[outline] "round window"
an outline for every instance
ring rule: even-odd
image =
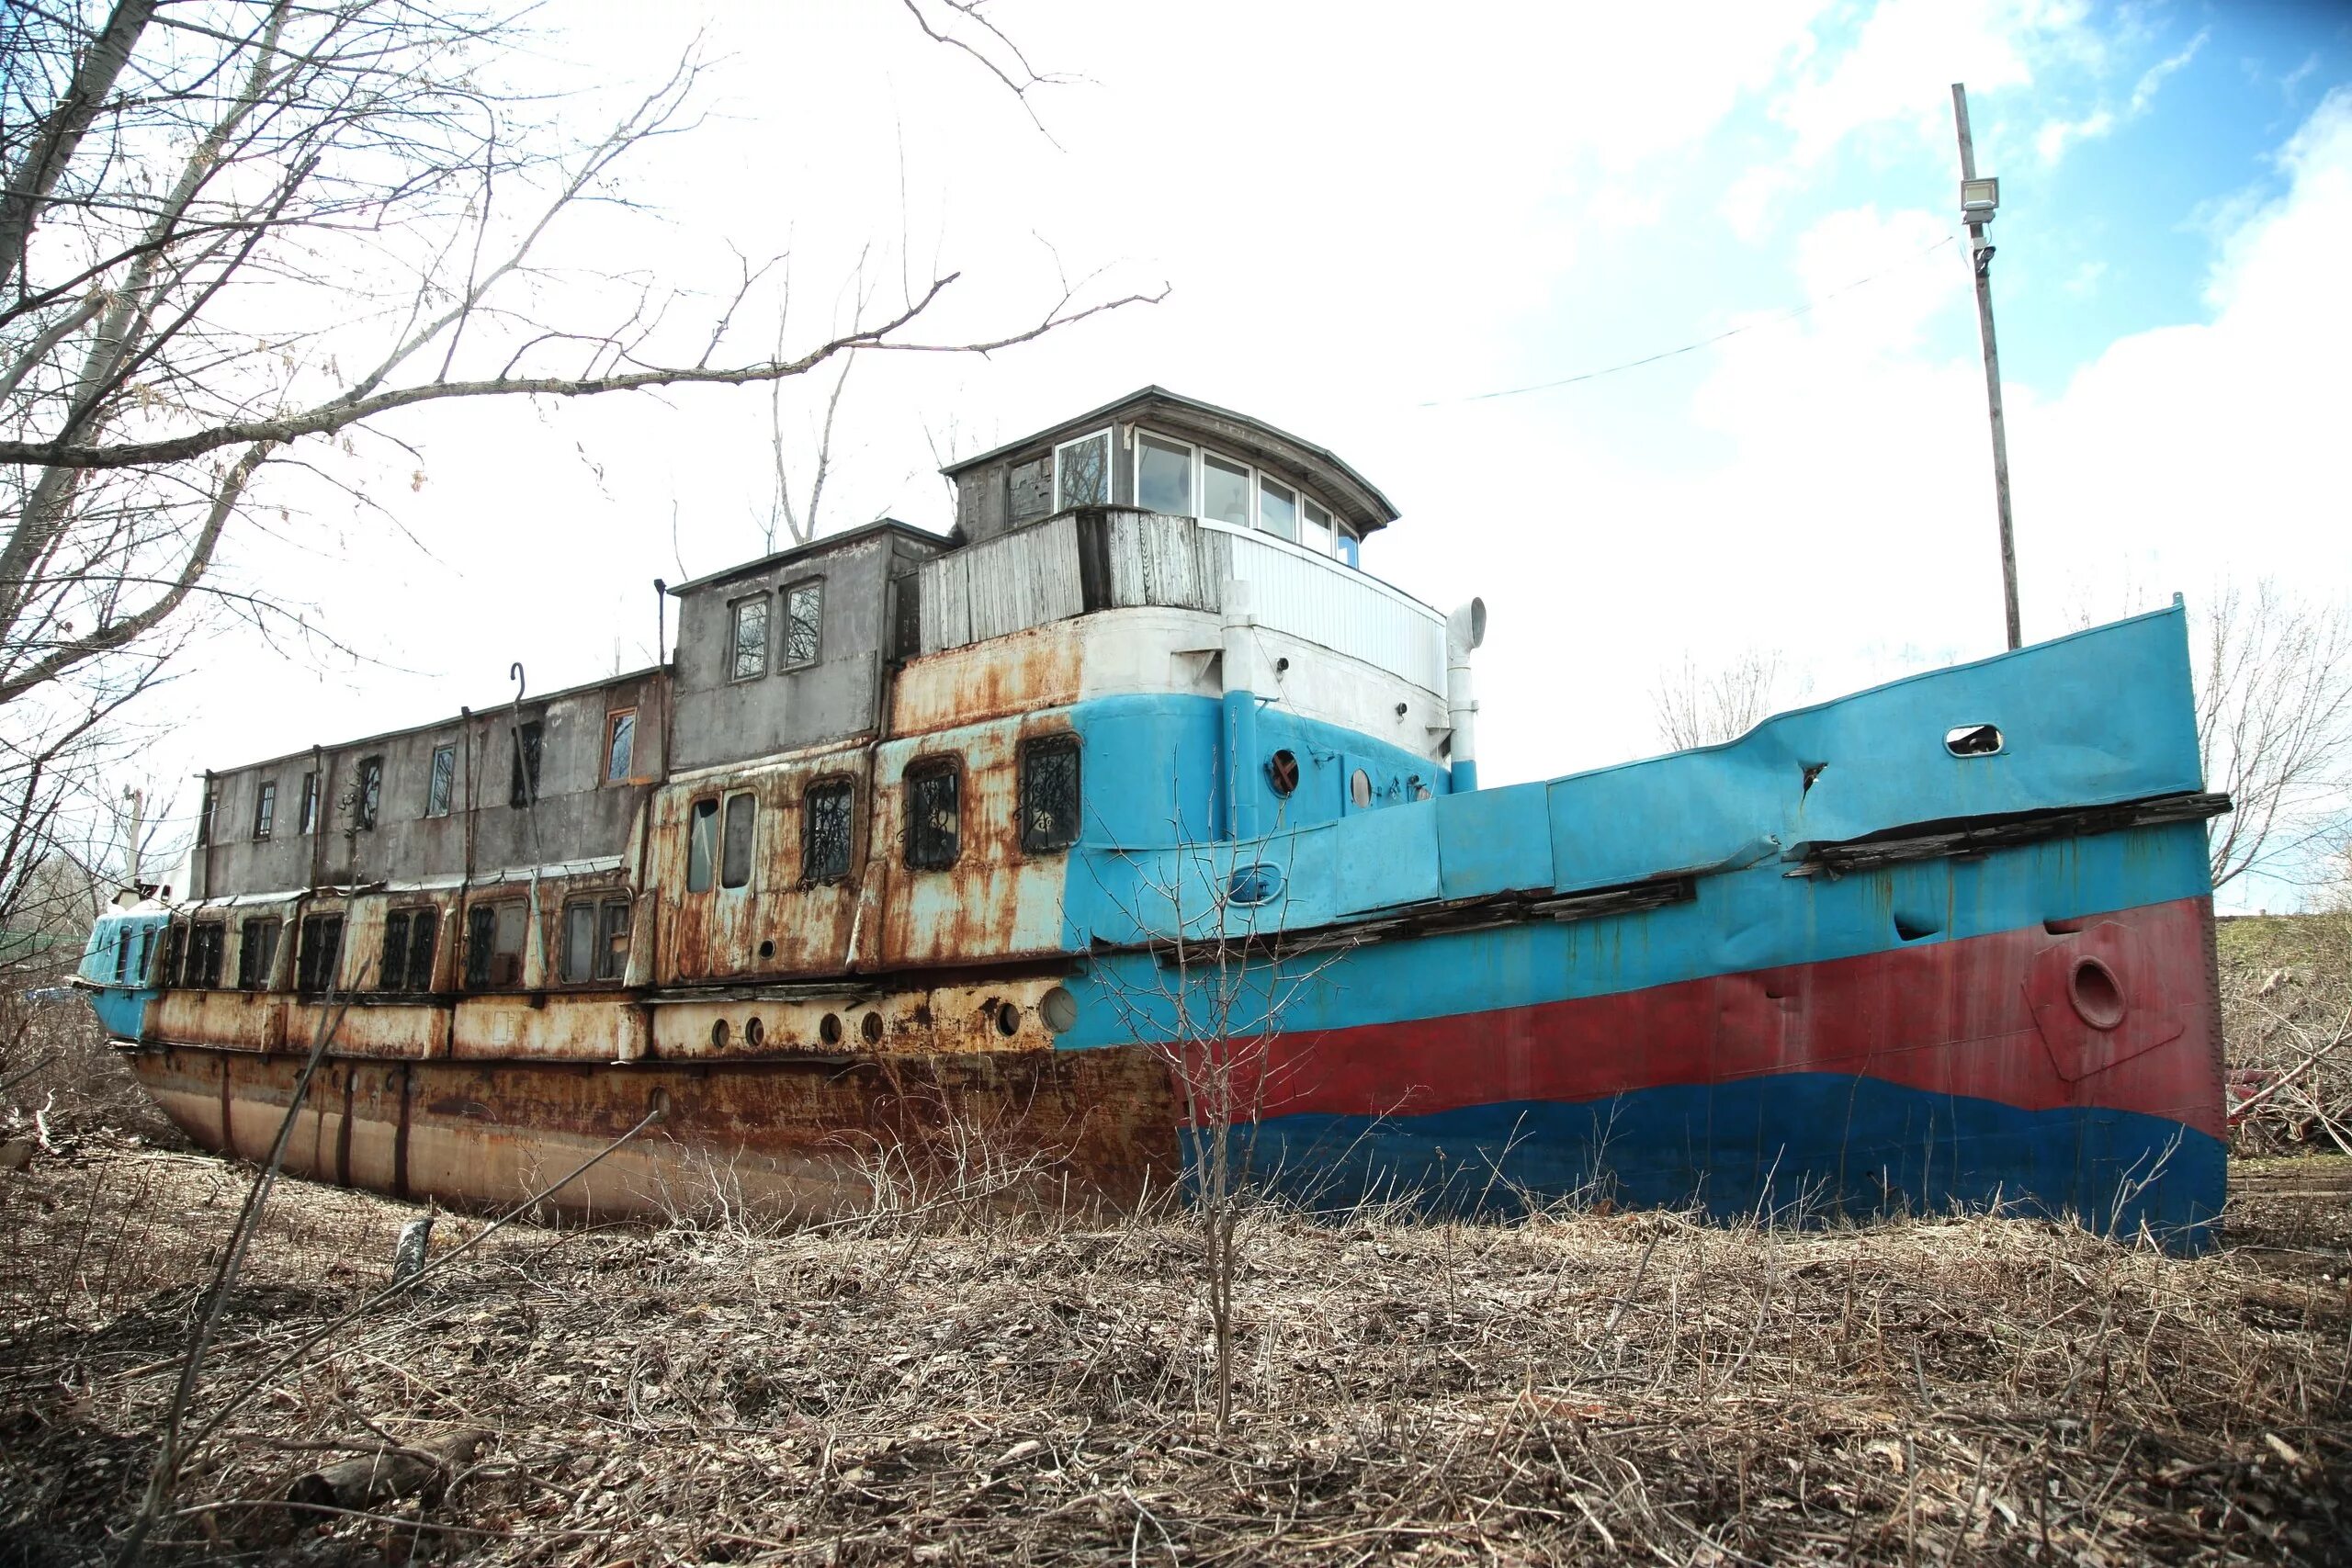
[[[2086,955],[2075,962],[2069,977],[2069,999],[2082,1020],[2096,1030],[2111,1030],[2122,1021],[2127,1010],[2123,991],[2115,975],[2101,960]]]
[[[1078,1004],[1073,994],[1066,988],[1057,986],[1048,990],[1040,999],[1038,1009],[1040,1018],[1049,1031],[1057,1034],[1068,1032],[1077,1022]]]
[[[864,1015],[861,1025],[862,1037],[868,1044],[877,1044],[882,1041],[884,1033],[884,1021],[879,1012],[870,1010]]]
[[[1374,796],[1372,781],[1366,770],[1359,768],[1352,772],[1350,782],[1350,798],[1354,807],[1359,809],[1367,809],[1372,806]]]
[[[1280,750],[1272,754],[1268,763],[1269,784],[1276,796],[1286,798],[1294,793],[1299,781],[1300,773],[1298,761],[1294,752],[1288,750]]]
[[[713,1047],[722,1049],[728,1045],[730,1036],[729,1025],[726,1020],[722,1018],[713,1021],[710,1032],[710,1043]]]
[[[825,1044],[837,1044],[842,1041],[843,1031],[842,1021],[837,1013],[827,1012],[820,1021],[820,1038]]]
[[[744,1040],[749,1046],[758,1048],[763,1044],[765,1034],[763,1021],[755,1016],[748,1020],[744,1027]]]

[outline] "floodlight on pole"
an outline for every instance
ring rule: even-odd
[[[1999,182],[1996,177],[1962,179],[1961,191],[1962,220],[1967,223],[1979,223],[1991,220],[1999,206]]]

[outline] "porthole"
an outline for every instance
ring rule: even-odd
[[[763,1044],[765,1034],[763,1021],[755,1015],[747,1021],[743,1032],[746,1044],[753,1048],[758,1048]]]
[[[2113,972],[2098,958],[2086,956],[2076,959],[2069,976],[2069,1000],[2085,1023],[2102,1031],[2113,1029],[2123,1021],[2127,1009],[2122,988]]]
[[[843,1028],[840,1015],[829,1012],[822,1016],[820,1026],[820,1041],[829,1045],[838,1044],[842,1039]]]
[[[1048,990],[1040,999],[1038,1006],[1039,1018],[1048,1031],[1057,1034],[1067,1032],[1077,1021],[1078,1005],[1074,995],[1064,987],[1057,986]]]
[[[1022,1010],[1015,1004],[1008,1000],[998,1003],[994,1010],[996,1030],[1001,1036],[1011,1037],[1016,1035],[1020,1031]]]
[[[1374,797],[1372,782],[1367,770],[1358,768],[1352,772],[1350,782],[1350,797],[1352,804],[1357,809],[1367,809],[1371,807]]]
[[[763,960],[772,959],[775,953],[775,942],[772,940],[763,940],[760,943],[758,949],[758,956]]]
[[[729,1025],[726,1020],[722,1018],[713,1021],[710,1032],[710,1043],[713,1048],[723,1049],[729,1044],[730,1034]]]
[[[1277,796],[1286,798],[1294,793],[1299,781],[1300,773],[1298,761],[1294,752],[1286,749],[1273,751],[1267,765],[1270,786]]]
[[[649,1092],[648,1110],[650,1115],[657,1119],[667,1117],[672,1108],[672,1099],[668,1089],[657,1088]]]
[[[1956,759],[1997,754],[2005,749],[2005,739],[1998,727],[1989,724],[1958,726],[1948,731],[1944,739],[1945,750]]]
[[[869,1010],[865,1014],[861,1023],[861,1035],[868,1044],[880,1044],[884,1034],[884,1023],[879,1011]]]

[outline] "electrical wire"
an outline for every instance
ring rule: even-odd
[[[1552,380],[1524,386],[1420,402],[1418,407],[1430,408],[1519,396],[1582,383],[1651,365],[1712,345],[1745,333],[1798,319],[1845,295],[1905,269],[1959,239],[1956,232],[1947,232],[1923,250],[1877,272],[1841,286],[1798,307],[1765,320],[1747,322],[1696,341],[1625,362]]]

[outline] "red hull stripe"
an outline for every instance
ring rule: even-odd
[[[1984,1099],[2029,1111],[2095,1106],[2162,1116],[2218,1138],[2224,1134],[2217,1028],[2207,963],[2210,898],[2195,897],[2065,922],[1792,966],[1719,976],[1639,990],[1478,1013],[1278,1036],[1264,1054],[1237,1048],[1233,1101],[1238,1120],[1301,1114],[1414,1116],[1498,1102],[1595,1100],[1659,1086],[1715,1084],[1794,1072],[1857,1074],[1914,1089]]]

